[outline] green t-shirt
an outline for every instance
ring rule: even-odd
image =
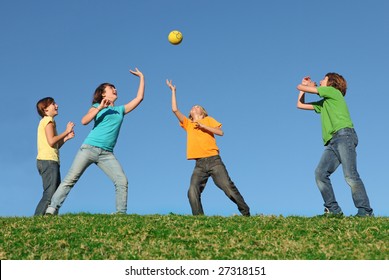
[[[346,128],[353,128],[353,125],[345,99],[341,92],[333,87],[317,87],[319,95],[322,99],[320,101],[311,103],[314,107],[315,112],[321,114],[322,132],[322,137],[325,146],[331,139],[333,134],[341,129]]]

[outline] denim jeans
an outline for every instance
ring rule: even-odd
[[[58,162],[50,160],[37,160],[37,168],[39,173],[42,178],[43,189],[43,193],[42,197],[37,206],[34,215],[36,216],[45,214],[46,210],[50,203],[52,197],[59,185],[61,180],[60,170],[60,166]]]
[[[245,217],[250,215],[249,207],[245,202],[239,191],[231,180],[225,166],[219,155],[205,158],[197,159],[195,167],[191,178],[190,187],[188,192],[188,196],[193,215],[203,215],[204,213],[201,201],[201,194],[203,191],[209,177],[212,177],[215,185],[225,192],[225,193],[238,207],[238,209]]]
[[[330,141],[326,146],[320,161],[315,171],[316,182],[324,201],[324,206],[328,209],[330,213],[341,213],[342,211],[336,200],[332,185],[329,177],[337,168],[341,163],[344,175],[346,181],[351,188],[351,191],[354,204],[358,211],[357,215],[364,216],[373,214],[373,210],[370,206],[369,200],[363,183],[357,171],[356,152],[356,148],[358,144],[358,137],[353,128],[344,128],[335,133]]]
[[[85,170],[93,163],[95,164],[111,179],[115,186],[116,200],[116,213],[125,213],[127,212],[128,180],[120,164],[113,153],[94,146],[83,144],[77,154],[68,173],[60,185],[52,198],[51,203],[46,212],[50,214],[56,214],[66,198],[69,192],[79,179]]]

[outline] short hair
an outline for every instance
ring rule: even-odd
[[[199,105],[194,105],[200,107],[201,111],[202,110],[204,117],[207,117],[208,115],[208,114],[204,107],[203,107]],[[188,117],[190,120],[193,120],[193,118],[190,113],[190,111]]]
[[[42,118],[46,116],[45,109],[52,104],[55,103],[54,99],[51,97],[45,97],[37,102],[36,106],[38,114],[42,117]]]
[[[330,86],[335,88],[339,90],[342,94],[344,96],[346,95],[347,87],[347,83],[343,76],[339,74],[331,72],[324,75],[328,77],[328,81],[327,86]]]
[[[109,86],[115,89],[115,86],[113,84],[109,83],[101,83],[96,89],[94,93],[93,98],[92,104],[99,103],[103,100],[103,96],[102,96],[105,91],[106,87]]]

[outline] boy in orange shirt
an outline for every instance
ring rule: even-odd
[[[188,192],[188,196],[193,215],[203,215],[204,213],[201,201],[201,195],[209,177],[212,177],[215,185],[225,192],[225,193],[237,206],[242,215],[246,216],[250,216],[250,211],[248,206],[245,202],[239,191],[230,178],[224,164],[221,159],[214,135],[223,136],[222,125],[214,119],[208,115],[204,108],[198,105],[194,106],[190,111],[189,118],[183,115],[178,109],[176,99],[176,86],[172,84],[172,81],[165,81],[172,92],[172,110],[180,122],[180,126],[186,130],[187,134],[187,160],[196,160],[196,164],[191,179],[190,186]]]

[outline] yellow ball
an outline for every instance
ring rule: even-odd
[[[183,36],[181,32],[176,30],[172,31],[171,31],[168,36],[168,39],[171,44],[176,45],[180,44],[182,42]]]

